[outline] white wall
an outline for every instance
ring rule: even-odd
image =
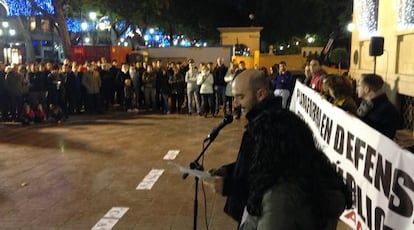
[[[227,66],[229,62],[230,63],[232,55],[232,46],[224,46],[222,47],[205,47],[201,48],[193,47],[178,47],[156,48],[148,48],[149,58],[153,59],[160,58],[178,58],[187,59],[191,58],[198,64],[202,62],[211,62],[215,63],[218,56],[224,58],[224,62]]]

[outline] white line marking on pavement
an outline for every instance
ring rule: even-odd
[[[180,150],[169,150],[165,156],[162,158],[165,160],[174,160],[178,154],[179,154]]]
[[[105,218],[121,219],[120,218],[130,209],[127,207],[114,207],[106,213],[104,217]]]
[[[136,188],[136,190],[151,190],[153,186],[162,174],[163,174],[164,170],[165,169],[152,169],[145,177]]]
[[[112,207],[104,216],[104,217],[99,220],[92,228],[92,230],[111,230],[119,220],[129,209],[128,207]]]

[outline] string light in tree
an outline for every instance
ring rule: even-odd
[[[35,10],[32,6],[29,0],[5,0],[6,3],[9,9],[9,16],[30,16],[41,15],[41,13],[40,12]],[[51,0],[34,0],[35,3],[42,9],[46,11],[50,14],[54,14],[54,8],[52,3]]]

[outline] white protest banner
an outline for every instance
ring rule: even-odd
[[[355,196],[355,204],[354,209],[345,211],[340,218],[354,229],[414,229],[414,154],[401,148],[391,140],[367,125],[356,117],[327,102],[317,93],[303,84],[297,82],[292,97],[290,109],[304,119],[313,131],[316,141],[331,161],[336,164],[337,170],[351,186]]]

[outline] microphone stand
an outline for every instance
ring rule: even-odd
[[[199,163],[200,158],[203,157],[205,152],[210,145],[214,139],[215,138],[206,138],[203,142],[203,148],[202,150],[196,159],[189,164],[189,168],[195,170],[193,169],[197,170],[204,171],[203,165]],[[195,180],[194,202],[194,208],[193,229],[196,230],[197,230],[197,226],[198,206],[198,188],[199,178],[195,176],[194,178]],[[189,175],[187,174],[183,174],[183,179],[187,179],[185,178]],[[208,141],[207,145],[204,146],[204,144]]]

